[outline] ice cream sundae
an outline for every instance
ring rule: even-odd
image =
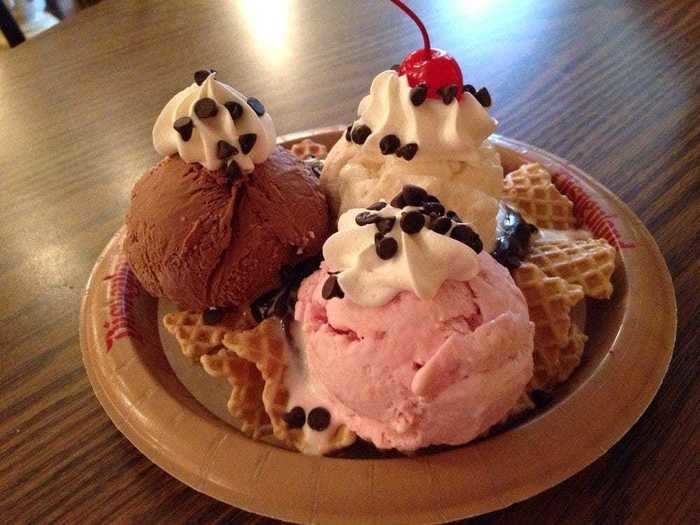
[[[558,191],[545,167],[531,163],[505,174],[496,147],[488,140],[497,125],[485,109],[492,104],[489,90],[465,84],[459,64],[445,52],[432,48],[423,24],[399,0],[392,0],[415,20],[424,36],[424,47],[409,54],[397,68],[379,73],[359,105],[357,119],[331,144],[319,144],[307,138],[286,149],[276,145],[275,128],[263,104],[217,81],[213,70],[197,71],[194,83],[167,102],[153,129],[154,147],[164,158],[135,185],[128,214],[125,250],[133,270],[148,293],[176,305],[162,320],[188,360],[211,376],[227,378],[228,411],[241,423],[236,427],[253,438],[273,436],[276,444],[311,454],[328,454],[343,450],[359,440],[377,449],[414,453],[432,445],[463,445],[536,406],[579,365],[586,338],[571,312],[586,297],[609,298],[616,250],[581,228],[570,201]]]

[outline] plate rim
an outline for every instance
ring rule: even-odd
[[[525,478],[504,493],[485,490],[476,501],[449,501],[436,496],[436,508],[407,509],[401,514],[379,514],[374,501],[356,516],[371,521],[377,518],[405,520],[409,515],[414,521],[427,522],[447,521],[498,510],[551,488],[593,463],[629,431],[653,400],[667,372],[675,343],[677,317],[675,295],[669,271],[654,239],[634,212],[606,187],[569,162],[555,155],[522,142],[492,134],[492,142],[522,155],[548,160],[565,167],[608,205],[617,211],[624,231],[635,231],[639,250],[619,250],[625,266],[629,289],[636,293],[632,286],[642,286],[642,292],[651,286],[641,276],[656,269],[654,292],[658,309],[661,304],[663,314],[650,335],[659,343],[654,369],[645,384],[640,384],[633,408],[619,414],[619,419],[607,425],[602,435],[588,436],[596,442],[588,443],[587,453],[569,457],[566,465],[545,463],[539,478],[522,471]],[[417,476],[422,474],[435,490],[450,488],[449,480],[460,474],[447,461],[431,459],[451,455],[453,451],[415,458],[375,459],[316,458],[277,449],[264,452],[266,462],[278,460],[288,465],[308,462],[317,479],[313,507],[303,511],[277,503],[266,507],[266,495],[226,492],[220,481],[205,479],[207,472],[189,472],[158,449],[143,434],[144,430],[129,420],[120,404],[126,401],[109,392],[111,378],[105,375],[106,370],[95,365],[95,351],[102,343],[96,339],[93,310],[98,300],[95,284],[118,240],[123,228],[113,236],[96,261],[83,293],[80,312],[80,343],[84,364],[97,398],[120,432],[150,460],[177,479],[199,491],[237,507],[260,514],[293,521],[342,521],[348,517],[338,512],[342,508],[325,508],[319,498],[327,497],[331,503],[349,495],[333,493],[333,487],[319,486],[324,476],[347,470],[352,462],[361,462],[370,482],[374,484],[386,474],[385,470],[405,469]],[[525,439],[527,445],[540,450],[523,429],[546,423],[548,417],[562,426],[553,430],[564,434],[567,426],[576,425],[562,408],[568,405],[580,406],[585,388],[598,398],[608,378],[597,371],[558,407],[537,420],[490,439],[456,449],[467,453],[455,454],[458,458],[473,461],[476,472],[487,475],[494,469],[501,468],[490,454],[503,443],[513,445],[513,439]],[[629,324],[642,317],[643,301],[627,301],[627,307],[610,350],[621,347],[635,339],[635,332]],[[342,132],[345,126],[334,126],[291,133],[278,138],[278,143],[296,141],[307,137]],[[610,360],[598,366],[607,368],[614,379],[621,375]],[[239,436],[253,447],[270,447]],[[375,498],[378,487],[374,486],[370,498]],[[646,255],[645,265],[640,265],[642,255]],[[377,462],[382,463],[380,472]]]

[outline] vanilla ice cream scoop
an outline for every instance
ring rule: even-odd
[[[467,87],[457,95],[447,93],[443,99],[426,97],[421,85],[411,87],[407,76],[392,70],[380,73],[374,80],[369,93],[359,104],[357,119],[333,148],[326,160],[321,178],[322,187],[329,197],[333,211],[337,215],[368,202],[390,198],[406,184],[415,184],[423,187],[473,226],[489,250],[494,246],[496,233],[496,217],[503,184],[503,172],[498,154],[487,138],[496,129],[496,121],[489,116],[480,97],[472,94],[473,88]]]

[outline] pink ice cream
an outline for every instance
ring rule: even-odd
[[[377,307],[358,306],[346,297],[324,300],[321,290],[328,276],[325,267],[306,279],[300,289],[294,318],[302,325],[302,342],[306,358],[307,378],[321,401],[332,414],[360,436],[378,447],[411,450],[434,444],[462,444],[474,439],[503,418],[515,404],[533,374],[533,329],[524,298],[507,271],[486,253],[478,254],[479,273],[467,282],[446,280],[432,299],[423,301],[410,291],[401,292],[389,302]]]

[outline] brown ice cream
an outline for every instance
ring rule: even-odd
[[[145,289],[156,297],[166,297],[185,309],[202,310],[208,307],[224,307],[247,304],[265,292],[280,286],[280,268],[319,253],[329,233],[329,221],[326,201],[313,174],[287,150],[278,146],[263,164],[256,165],[252,173],[243,175],[227,186],[223,170],[210,171],[196,163],[186,163],[177,155],[165,158],[141,178],[134,187],[127,219],[126,251],[130,264]]]

